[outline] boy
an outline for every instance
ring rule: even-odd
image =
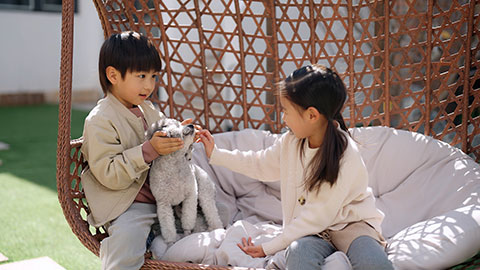
[[[112,35],[102,46],[99,57],[99,74],[101,86],[105,96],[88,115],[84,124],[82,152],[89,165],[82,173],[82,184],[91,212],[88,218],[89,223],[96,227],[105,225],[109,236],[101,242],[100,255],[103,269],[138,269],[143,265],[146,248],[146,239],[157,216],[155,201],[149,187],[148,175],[149,163],[159,155],[166,155],[183,147],[183,140],[176,138],[167,138],[159,131],[147,142],[144,138],[144,132],[152,123],[159,120],[164,115],[153,107],[152,103],[146,100],[154,90],[161,66],[160,57],[153,43],[143,36],[135,32],[130,31]]]

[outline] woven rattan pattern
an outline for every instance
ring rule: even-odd
[[[260,128],[280,132],[282,125],[275,95],[275,84],[296,68],[311,63],[321,63],[334,68],[340,73],[348,89],[349,97],[344,109],[344,116],[349,126],[383,125],[420,132],[442,140],[460,148],[479,162],[480,155],[480,1],[418,0],[401,0],[383,1],[361,0],[330,1],[326,0],[305,1],[171,0],[162,2],[158,0],[94,0],[105,36],[125,30],[134,30],[149,36],[157,46],[164,63],[157,91],[152,98],[167,115],[179,119],[194,118],[195,122],[214,132],[247,128]],[[89,212],[80,183],[79,173],[85,165],[79,152],[81,141],[73,141],[69,145],[73,44],[73,0],[65,0],[63,4],[62,37],[57,178],[59,197],[66,218],[74,232],[85,246],[98,256],[99,242],[106,235],[103,227],[99,230],[89,227],[85,217]],[[158,269],[226,269],[228,268],[166,262],[147,259],[143,268]],[[477,260],[472,263],[480,267]]]
[[[165,64],[157,95],[153,98],[167,115],[181,119],[191,116],[201,125],[215,132],[231,129],[254,128],[268,128],[276,132],[281,130],[280,112],[273,95],[275,82],[285,77],[296,68],[309,63],[321,63],[335,68],[342,76],[349,90],[349,99],[343,112],[350,126],[382,125],[422,132],[461,148],[479,160],[480,150],[480,117],[480,86],[473,83],[480,79],[479,64],[479,4],[474,1],[389,1],[388,6],[382,1],[190,1],[138,1],[96,1],[106,37],[115,32],[131,29],[149,36],[158,47]]]

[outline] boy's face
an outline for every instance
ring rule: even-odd
[[[155,85],[158,78],[158,72],[152,71],[127,71],[123,79],[119,71],[115,69],[114,70],[119,73],[115,75],[113,79],[109,78],[112,84],[111,91],[114,96],[123,104],[128,108],[131,108],[135,105],[141,104],[144,100],[148,98],[155,88]]]

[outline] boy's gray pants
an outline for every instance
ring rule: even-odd
[[[133,203],[126,211],[108,225],[107,230],[109,236],[101,241],[100,250],[100,257],[102,264],[102,269],[108,270],[111,269],[119,270],[128,269],[140,269],[144,262],[144,255],[146,251],[146,241],[151,229],[152,224],[157,220],[156,205],[144,203]]]

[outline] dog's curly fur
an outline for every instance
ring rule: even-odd
[[[190,162],[194,141],[195,129],[193,125],[187,125],[183,126],[179,121],[169,118],[165,118],[155,123],[146,131],[146,138],[150,139],[156,131],[162,131],[166,133],[168,137],[174,137],[181,138],[184,143],[183,148],[177,151],[167,155],[160,156],[152,162],[149,174],[150,180],[150,188],[156,200],[158,217],[160,225],[160,231],[166,243],[171,244],[177,240],[174,212],[172,207],[181,204],[181,215],[180,219],[184,235],[190,234],[196,225],[197,215],[197,204],[200,206],[209,229],[211,230],[224,227],[219,216],[215,201],[215,186],[205,171],[198,166]]]

